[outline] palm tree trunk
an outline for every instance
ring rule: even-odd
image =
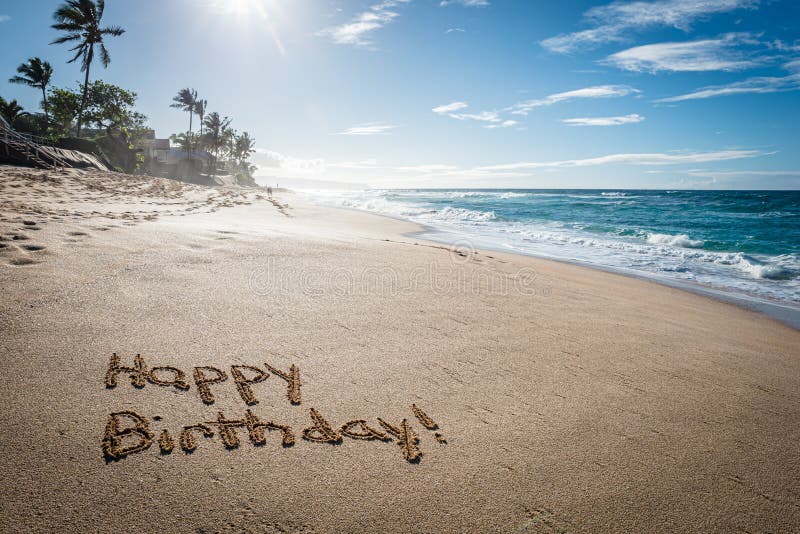
[[[190,109],[189,114],[190,114],[189,129],[189,135],[188,140],[189,150],[187,155],[187,159],[191,160],[192,148],[192,124],[193,110]]]
[[[82,122],[83,115],[85,108],[88,90],[89,75],[90,67],[90,63],[87,63],[86,68],[85,79],[82,98],[81,105],[79,111],[77,122],[77,132],[76,136],[80,137]]]
[[[203,117],[201,114],[199,117],[201,122],[200,125],[200,132],[198,140],[198,148],[202,148],[199,144],[200,143],[202,142],[203,130]],[[203,167],[202,158],[201,160],[201,168]]]
[[[46,119],[46,121],[49,126],[49,118],[48,105],[46,93],[46,86],[42,84],[41,90],[42,88],[43,100],[43,106]]]

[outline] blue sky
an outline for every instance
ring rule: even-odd
[[[261,182],[296,179],[403,187],[800,188],[800,2],[793,0],[679,0],[594,2],[584,1],[434,0],[107,0],[104,24],[124,26],[126,33],[107,42],[112,61],[107,70],[96,64],[91,75],[138,92],[140,108],[160,137],[188,129],[186,114],[169,107],[173,95],[182,87],[194,87],[209,103],[209,110],[233,117],[233,127],[253,133],[259,148],[255,157]],[[58,34],[49,27],[58,1],[0,1],[0,72],[6,80],[25,59],[36,55],[53,63],[55,86],[74,86],[82,77],[77,64],[67,64],[67,46],[48,45]],[[32,109],[39,105],[36,91],[1,81],[0,95]]]

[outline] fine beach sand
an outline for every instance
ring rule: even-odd
[[[0,166],[0,410],[1,531],[352,532],[800,531],[800,332],[751,311],[645,281],[549,261],[438,245],[414,238],[415,225],[362,213],[314,206],[285,191],[270,202],[261,190],[206,188],[160,179],[74,170],[55,172]],[[419,438],[420,459],[408,462],[398,441],[343,439],[337,444],[304,440],[312,407],[336,431],[348,421],[362,420],[377,433],[385,431],[378,417],[398,431],[404,418]],[[216,424],[188,455],[177,441],[183,426],[244,417],[247,409],[260,419],[291,427],[295,443],[282,447],[280,430],[267,432],[265,445],[253,446],[244,427],[236,429],[239,447],[224,446]],[[104,456],[102,441],[110,413],[128,410],[146,420],[154,438],[148,449],[115,460]],[[186,372],[189,390],[151,383],[136,389],[124,372],[113,389],[104,385],[112,352],[128,367],[140,353],[148,367],[172,366]],[[269,378],[251,387],[258,404],[246,406],[231,377],[231,365],[257,366]],[[225,370],[229,380],[209,386],[215,403],[204,404],[192,376],[196,365]],[[295,364],[301,381],[299,405],[288,402],[286,381],[265,365],[286,372]],[[163,455],[156,440],[165,428],[174,439],[174,451]],[[439,426],[429,431],[412,412],[413,403]],[[133,434],[124,445],[142,440]]]

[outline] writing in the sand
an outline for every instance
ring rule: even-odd
[[[231,365],[229,371],[238,394],[247,407],[241,417],[229,418],[220,410],[214,420],[198,422],[184,426],[174,434],[167,429],[158,430],[159,415],[149,418],[130,409],[109,413],[102,444],[103,452],[107,460],[119,460],[132,454],[147,451],[155,443],[161,455],[171,454],[178,443],[181,450],[188,454],[196,450],[200,440],[217,438],[227,450],[237,449],[241,443],[240,431],[244,432],[252,445],[257,447],[267,444],[268,433],[275,431],[283,447],[292,447],[295,443],[295,434],[291,426],[271,420],[265,422],[249,408],[259,403],[251,387],[274,375],[286,383],[286,398],[293,407],[301,404],[301,383],[299,367],[292,365],[284,371],[264,362],[263,367],[247,365]],[[321,411],[311,407],[309,411],[310,425],[301,430],[302,439],[315,443],[340,444],[344,438],[383,443],[396,442],[404,459],[413,463],[418,462],[422,455],[419,435],[406,418],[394,423],[377,416],[375,425],[363,419],[351,420],[339,426],[330,422]],[[193,366],[191,383],[184,370],[170,366],[148,367],[143,357],[138,354],[133,358],[132,365],[124,365],[115,352],[111,357],[105,379],[106,388],[113,389],[127,376],[132,386],[140,389],[149,384],[187,392],[194,386],[202,402],[207,405],[215,404],[214,388],[227,381],[229,376],[225,370],[210,366]],[[442,445],[447,443],[436,422],[414,403],[410,411],[423,427],[432,432],[435,440]]]

